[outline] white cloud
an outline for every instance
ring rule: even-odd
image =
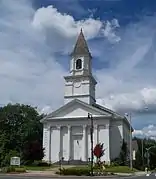
[[[48,114],[54,110],[50,107],[52,106],[44,106],[43,108],[39,109],[39,113],[42,114]]]
[[[97,86],[97,94],[98,102],[115,110],[121,110],[124,112],[130,112],[139,111],[145,112],[144,108],[149,107],[148,113],[149,111],[156,112],[156,83],[155,79],[156,57],[156,36],[153,27],[155,23],[155,17],[148,18],[143,18],[140,22],[133,24],[129,25],[120,31],[121,40],[117,47],[112,49],[112,53],[109,57],[109,68],[105,68],[100,70],[95,71],[96,76],[100,85]],[[100,54],[103,58],[107,58],[105,52]]]
[[[98,36],[104,27],[102,22],[99,20],[95,20],[91,18],[79,21],[75,21],[73,17],[67,14],[60,14],[55,7],[50,6],[36,10],[33,8],[30,0],[15,0],[14,2],[10,0],[2,0],[0,3],[0,13],[1,17],[0,22],[0,64],[0,93],[1,105],[11,102],[16,103],[16,102],[32,104],[32,105],[37,106],[45,112],[49,112],[50,109],[54,109],[63,103],[64,85],[63,76],[68,73],[65,68],[59,63],[59,59],[55,59],[54,52],[64,51],[68,52],[72,49],[72,45],[82,26],[88,39]],[[69,61],[65,62],[69,64]]]
[[[53,90],[52,88],[56,88],[60,89],[58,93],[63,94],[63,80],[61,75],[65,74],[65,70],[57,63],[51,54],[50,49],[41,33],[34,30],[31,24],[33,15],[34,15],[35,11],[31,6],[26,0],[18,1],[17,0],[13,2],[8,0],[1,1],[1,13],[2,17],[0,21],[0,26],[1,30],[0,35],[1,42],[0,43],[0,60],[1,64],[0,69],[0,81],[1,91],[0,96],[1,100],[1,104],[5,104],[10,101],[14,102],[18,102],[29,103],[33,105],[39,105],[52,104],[52,101],[54,101],[59,104],[61,99],[60,100],[57,90]],[[55,82],[56,77],[60,83]],[[52,99],[48,98],[53,95]]]
[[[44,30],[48,28],[54,33],[53,31],[57,31],[59,35],[65,38],[69,38],[74,37],[79,33],[81,28],[83,28],[85,32],[86,37],[88,38],[92,38],[98,35],[99,32],[102,27],[102,22],[98,20],[95,20],[91,18],[85,20],[79,21],[75,21],[75,19],[71,16],[67,14],[62,14],[55,8],[51,5],[52,6],[44,7],[43,7],[39,9],[35,12],[33,23],[34,27],[39,28]]]
[[[150,126],[145,127],[141,130],[134,130],[133,135],[136,136],[146,138],[156,139],[156,126],[152,125],[148,125]]]
[[[144,112],[149,112],[149,110],[152,110],[148,107],[155,106],[156,108],[156,88],[152,88],[153,87],[149,88],[145,88],[127,93],[120,93],[112,95],[111,94],[104,99],[97,99],[97,102],[100,104],[107,106],[107,107],[117,111],[126,111],[127,109],[127,112],[137,111]]]
[[[126,27],[120,27],[117,18],[110,21],[103,22],[97,19],[90,18],[77,21],[70,15],[66,14],[61,14],[57,9],[52,6],[44,7],[37,10],[33,8],[30,0],[16,0],[13,2],[9,0],[4,0],[0,2],[0,13],[1,17],[0,22],[0,64],[0,94],[1,104],[5,104],[11,101],[14,102],[28,103],[39,107],[40,111],[47,113],[61,105],[63,103],[64,85],[63,75],[68,73],[66,69],[59,63],[60,58],[55,59],[55,52],[61,52],[66,54],[72,50],[72,46],[75,42],[76,37],[82,27],[88,40],[97,37],[101,37],[96,42],[92,51],[97,53],[101,62],[106,61],[109,63],[108,68],[96,69],[95,74],[98,81],[97,94],[98,101],[106,106],[116,110],[123,109],[127,112],[131,110],[141,110],[147,105],[149,108],[156,107],[156,85],[155,76],[156,62],[155,53],[156,39],[154,35],[154,30],[155,18],[151,17],[135,24],[131,24]],[[107,49],[108,41],[113,50],[109,53]],[[119,28],[119,37],[116,33],[116,28]],[[68,61],[64,63],[70,63]]]
[[[90,17],[88,19],[76,21],[73,17],[67,14],[62,14],[55,8],[52,5],[47,7],[43,7],[37,10],[34,16],[33,24],[36,28],[41,30],[44,31],[46,35],[50,35],[46,31],[51,32],[52,39],[55,35],[59,40],[59,45],[64,48],[66,48],[65,47],[64,43],[68,43],[67,44],[71,50],[71,45],[73,42],[73,38],[75,41],[75,37],[79,34],[81,27],[85,33],[86,40],[87,39],[91,39],[97,36],[101,36],[106,37],[110,42],[114,43],[120,39],[115,33],[115,29],[120,26],[117,20],[118,19],[113,19],[111,22],[107,21],[108,22],[103,22],[97,19],[94,19]],[[64,42],[62,45],[62,41]]]
[[[103,29],[103,32],[104,36],[108,38],[108,39],[111,43],[118,42],[122,39],[114,33],[116,32],[113,30],[119,27],[120,27],[117,19],[113,19],[111,22],[107,21],[105,23],[105,29]]]

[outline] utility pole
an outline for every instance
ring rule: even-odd
[[[91,176],[93,176],[93,156],[94,158],[93,151],[93,118],[91,114],[89,112],[88,114],[88,119],[92,120],[91,121],[90,133],[91,143]]]
[[[129,115],[130,120],[129,118],[130,128],[130,169],[132,170],[133,169],[133,165],[132,154],[132,127],[131,122],[132,124],[131,119],[131,112]]]
[[[130,158],[130,169],[132,170],[133,169],[133,165],[132,152],[132,127],[131,122],[132,124],[131,119],[131,113],[127,114],[129,113],[126,113],[127,118],[129,115],[129,121],[128,119],[129,123],[129,144]]]
[[[142,141],[142,164],[144,168],[144,139],[140,140]]]

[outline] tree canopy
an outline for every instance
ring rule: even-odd
[[[40,160],[43,158],[42,139],[42,125],[40,121],[43,116],[44,115],[39,115],[39,114],[36,109],[28,105],[18,104],[7,104],[9,105],[0,108],[0,162],[2,166],[7,165],[10,161],[10,157],[13,156],[20,156],[22,161],[24,162],[29,161]]]
[[[138,145],[138,150],[136,154],[136,160],[134,162],[134,166],[139,169],[143,169],[144,168],[148,165],[147,158],[147,149],[151,147],[152,145],[152,147],[149,151],[149,164],[151,169],[154,169],[156,165],[156,141],[151,139],[144,139],[136,138],[136,137],[132,140],[136,140]]]

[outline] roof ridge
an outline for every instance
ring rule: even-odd
[[[96,103],[92,105],[98,106],[102,108],[104,109],[102,110],[108,110],[108,111],[120,116],[123,117],[122,115],[110,109],[103,106],[99,104]]]

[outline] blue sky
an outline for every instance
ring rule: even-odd
[[[117,111],[124,113],[131,112],[132,116],[133,125],[136,130],[136,134],[141,135],[143,134],[148,136],[155,137],[156,122],[155,118],[156,114],[156,74],[155,70],[156,66],[156,13],[156,0],[149,0],[75,0],[15,0],[14,2],[10,0],[2,0],[0,3],[0,13],[1,17],[0,24],[0,36],[1,40],[0,45],[0,58],[1,64],[0,68],[1,106],[10,102],[17,102],[30,104],[34,106],[38,106],[39,110],[48,112],[57,108],[63,104],[64,84],[63,76],[68,74],[69,62],[69,57],[68,55],[71,51],[81,28],[83,28],[89,47],[93,57],[93,73],[98,82],[96,93],[98,103]]]

